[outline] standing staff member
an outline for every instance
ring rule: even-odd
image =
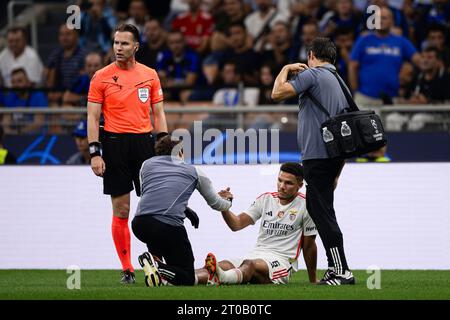
[[[113,212],[112,233],[116,249],[122,264],[123,272],[122,283],[135,283],[134,271],[130,257],[130,232],[128,226],[128,220],[130,205],[130,193],[133,189],[133,183],[136,190],[136,194],[140,197],[139,171],[143,162],[154,155],[154,141],[151,133],[153,129],[150,118],[152,112],[155,128],[159,138],[167,134],[167,126],[163,106],[163,95],[159,79],[155,70],[147,67],[135,61],[135,54],[139,47],[139,32],[133,25],[123,24],[116,27],[113,47],[116,61],[97,71],[91,81],[88,96],[88,136],[92,169],[97,176],[103,177],[104,194],[111,195]],[[105,133],[101,145],[99,139],[99,122],[102,111],[105,119]]]
[[[272,93],[272,100],[279,101],[300,95],[300,109],[298,117],[298,132],[297,136],[299,147],[301,151],[307,190],[306,197],[307,209],[317,228],[325,248],[328,260],[328,269],[320,283],[332,285],[354,284],[355,280],[351,271],[349,270],[344,252],[343,237],[337,222],[333,206],[334,198],[334,190],[345,161],[341,158],[329,158],[321,133],[321,124],[327,120],[327,116],[315,105],[310,96],[318,100],[327,110],[331,116],[342,113],[347,106],[347,102],[344,94],[334,73],[336,69],[333,64],[336,58],[336,48],[333,42],[327,38],[316,38],[309,49],[308,54],[308,65],[297,63],[284,66],[276,79]],[[289,72],[296,73],[295,78],[291,81],[287,80]]]

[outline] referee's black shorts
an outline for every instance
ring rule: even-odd
[[[113,196],[118,196],[126,194],[133,190],[133,183],[137,196],[140,196],[140,187],[139,172],[144,161],[154,156],[154,136],[150,133],[139,134],[125,133],[113,133],[105,131],[102,137],[102,142],[103,152],[102,156],[105,163],[105,170],[103,180],[104,193]]]

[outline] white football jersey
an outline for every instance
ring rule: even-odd
[[[309,236],[317,234],[316,226],[306,210],[306,203],[305,196],[299,193],[293,201],[286,205],[281,205],[278,196],[278,192],[272,193],[265,193],[258,197],[250,207],[244,212],[250,216],[254,222],[261,218],[261,223],[255,251],[269,251],[287,259],[292,263],[297,260],[300,252],[302,235]]]

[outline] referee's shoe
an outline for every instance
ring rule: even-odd
[[[325,274],[323,279],[317,284],[322,285],[330,285],[334,286],[343,285],[354,285],[355,283],[355,279],[351,271],[347,270],[344,274],[338,274],[333,271],[329,269]]]
[[[135,282],[135,275],[133,271],[132,273],[129,269],[122,271],[122,276],[121,283],[126,284],[134,284]]]

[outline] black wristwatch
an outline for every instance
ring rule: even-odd
[[[101,152],[102,148],[100,147],[102,147],[100,142],[93,142],[89,143],[89,151],[91,159],[94,157],[99,156],[101,156]]]

